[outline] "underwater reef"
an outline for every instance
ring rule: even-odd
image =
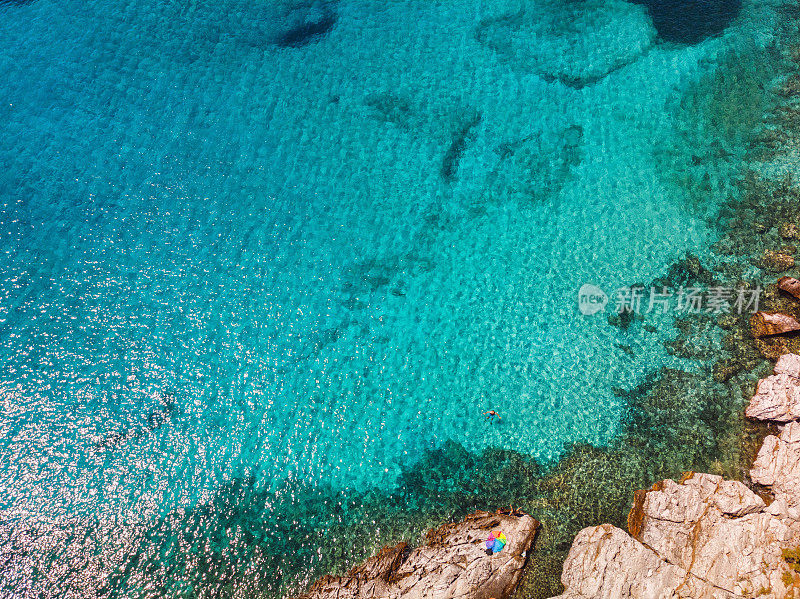
[[[456,175],[461,158],[469,141],[471,133],[475,127],[479,125],[482,119],[482,115],[479,112],[468,118],[458,127],[454,133],[450,144],[444,156],[441,168],[441,176],[447,182],[452,182]]]
[[[649,26],[648,17],[638,8],[630,4],[614,0],[606,3],[569,3],[547,2],[526,4],[517,11],[498,14],[482,19],[476,27],[474,35],[477,42],[506,62],[512,70],[527,73],[534,73],[549,83],[558,83],[577,90],[597,84],[608,76],[641,59],[654,47],[656,35]],[[626,31],[619,30],[619,19],[623,16],[629,22],[635,22],[640,25]],[[530,44],[529,39],[547,39],[546,43]],[[599,45],[583,43],[587,36]],[[564,54],[571,56],[573,60],[563,61]]]

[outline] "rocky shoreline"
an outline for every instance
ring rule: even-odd
[[[775,365],[774,374],[760,381],[746,412],[748,417],[779,424],[779,434],[766,436],[749,473],[755,491],[741,482],[712,474],[688,472],[678,481],[668,479],[635,493],[626,531],[607,523],[582,529],[575,538],[563,568],[561,580],[566,590],[555,599],[634,599],[679,597],[697,599],[748,597],[783,599],[800,595],[800,409],[800,354],[783,354]],[[428,532],[422,545],[412,550],[405,542],[387,548],[341,576],[324,576],[298,599],[458,598],[485,599],[506,599],[512,596],[523,575],[540,523],[530,516],[517,511],[500,510],[496,513],[477,512],[456,523],[446,524]],[[499,528],[509,537],[509,546],[499,553],[487,556],[483,545],[488,533]]]
[[[445,524],[428,532],[422,545],[412,550],[404,541],[392,547],[384,547],[380,552],[341,576],[326,576],[317,581],[301,599],[391,599],[402,597],[411,599],[434,598],[507,599],[514,591],[520,581],[540,523],[530,516],[513,510],[501,510],[495,513],[479,512],[468,515],[462,522]],[[486,537],[494,530],[502,531],[509,541],[498,553],[486,552],[485,545]]]
[[[742,483],[707,474],[688,473],[678,482],[667,480],[655,484],[651,489],[637,492],[628,519],[628,533],[608,524],[584,529],[576,537],[563,568],[562,582],[567,589],[558,599],[666,597],[709,598],[758,597],[779,599],[796,596],[800,589],[800,413],[793,412],[800,398],[800,356],[786,353],[777,361],[773,375],[761,380],[746,412],[747,417],[781,423],[779,434],[766,437],[750,471],[750,479],[762,493],[758,494]]]

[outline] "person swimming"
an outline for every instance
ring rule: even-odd
[[[482,414],[486,416],[487,417],[485,418],[491,422],[495,422],[494,421],[495,416],[498,420],[501,420],[501,416],[495,411],[494,410],[490,410]]]

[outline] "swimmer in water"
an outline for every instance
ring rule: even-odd
[[[501,416],[495,411],[493,410],[489,410],[491,411],[484,412],[483,415],[485,415],[487,420],[491,422],[493,422],[495,417],[499,420],[501,420]]]

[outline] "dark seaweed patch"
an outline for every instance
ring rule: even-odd
[[[675,289],[680,286],[689,287],[693,285],[701,285],[707,287],[713,286],[716,282],[713,273],[703,266],[699,258],[690,252],[686,252],[684,259],[672,263],[663,277],[657,278],[653,281],[652,285],[659,287],[665,287]]]
[[[465,150],[471,131],[482,121],[482,115],[479,113],[474,116],[463,123],[455,132],[449,147],[443,159],[440,173],[443,179],[448,182],[452,182],[458,169],[459,164]]]
[[[520,11],[482,20],[476,27],[475,38],[480,43],[511,62],[515,68],[529,68],[549,83],[558,82],[568,87],[578,90],[594,85],[611,75],[636,62],[643,57],[653,48],[653,44],[646,45],[640,52],[628,57],[622,57],[606,66],[608,67],[597,72],[593,67],[591,72],[579,76],[557,71],[552,72],[543,67],[533,55],[527,55],[517,50],[509,40],[515,37],[525,37],[527,19],[525,9]],[[566,18],[563,34],[567,35],[572,33],[572,19]],[[558,32],[554,30],[553,35],[557,36]]]
[[[335,25],[338,19],[335,14],[328,14],[317,21],[309,21],[301,23],[283,33],[276,42],[277,46],[283,48],[298,48],[314,42],[331,31]]]
[[[373,113],[377,119],[383,122],[393,123],[401,126],[408,127],[413,115],[413,109],[410,101],[406,98],[397,95],[391,92],[383,92],[371,94],[365,99],[365,105],[372,109]]]
[[[541,78],[549,83],[553,83],[557,81],[568,87],[578,90],[594,85],[611,75],[636,62],[646,55],[653,46],[648,46],[639,54],[628,60],[622,61],[614,65],[602,72],[581,77],[571,76],[564,74],[554,74],[542,71],[540,74]]]

